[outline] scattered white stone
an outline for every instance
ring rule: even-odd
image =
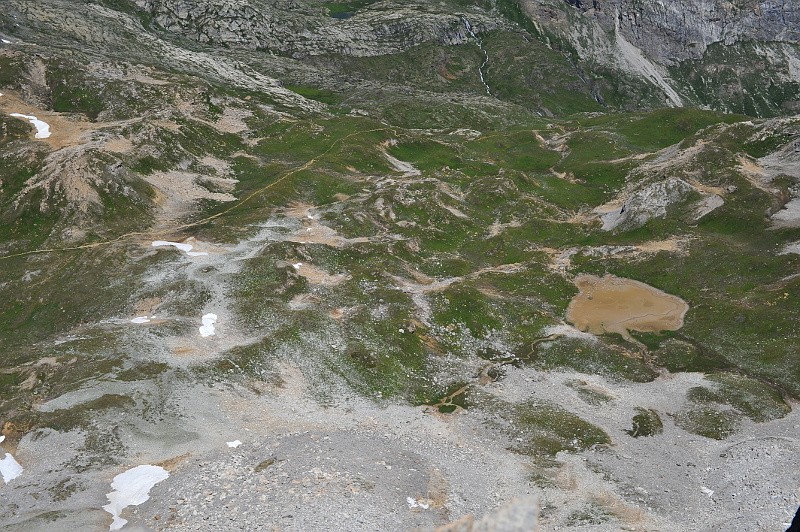
[[[723,198],[716,194],[712,194],[696,202],[692,207],[694,210],[693,221],[698,221],[706,215],[723,206],[724,202]]]
[[[36,117],[32,115],[26,115],[18,113],[11,113],[9,116],[21,118],[25,119],[35,126],[37,133],[35,134],[35,138],[40,139],[45,139],[51,137],[50,126],[45,122],[40,120]]]
[[[150,322],[150,317],[146,316],[141,316],[131,319],[130,322],[136,324],[142,324]]]
[[[563,336],[571,338],[575,338],[593,342],[597,342],[599,340],[596,336],[586,332],[581,331],[575,327],[565,324],[547,326],[542,332],[547,336]]]
[[[4,481],[7,485],[12,480],[18,477],[24,470],[22,467],[14,458],[10,453],[6,453],[4,458],[0,462],[0,475],[2,475]],[[0,443],[5,440],[5,436],[0,436]]]
[[[239,447],[242,443],[242,442],[238,440],[233,440],[235,441],[227,442],[226,441],[227,446],[231,448],[235,448]]]
[[[420,508],[424,510],[426,510],[429,508],[429,504],[425,503],[422,502],[417,500],[412,497],[407,497],[407,503],[409,507],[409,509]]]
[[[207,337],[215,335],[215,329],[214,324],[218,318],[216,314],[210,313],[202,316],[202,326],[198,329],[202,337]]]
[[[113,520],[109,530],[120,530],[128,521],[120,517],[120,513],[128,506],[137,506],[149,500],[149,492],[152,487],[169,477],[169,473],[161,467],[150,465],[140,465],[115,476],[111,484],[113,491],[106,495],[109,501],[108,505],[103,506],[104,510],[112,514]]]
[[[709,497],[709,498],[713,496],[714,492],[714,491],[704,486],[702,486],[701,489],[701,491]]]
[[[392,156],[388,152],[384,151],[383,155],[395,170],[403,173],[404,177],[413,177],[421,175],[421,172],[415,167],[411,164],[405,161],[402,161]]]

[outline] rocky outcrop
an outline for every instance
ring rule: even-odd
[[[800,0],[685,0],[644,2],[635,0],[520,0],[521,7],[548,39],[555,39],[575,51],[587,70],[625,73],[656,87],[664,94],[664,102],[673,106],[691,103],[707,105],[721,110],[756,115],[772,115],[795,112],[800,106]]]
[[[606,32],[619,31],[625,39],[644,51],[649,58],[662,65],[670,66],[683,60],[701,58],[710,44],[717,43],[732,44],[743,41],[800,43],[800,0],[762,0],[758,1],[730,0],[679,0],[643,2],[639,0],[597,0],[593,1],[567,0],[522,0],[527,11],[549,25],[573,25],[576,19],[562,8],[582,13],[583,23],[595,23]]]
[[[621,229],[626,230],[634,229],[645,225],[650,219],[666,217],[668,208],[682,201],[694,190],[692,186],[680,179],[669,179],[665,181],[654,183],[634,193],[620,206],[614,206],[613,210],[608,210],[610,206],[599,207],[597,211],[603,224],[601,230],[608,231]]]
[[[516,0],[550,45],[574,50],[580,71],[588,74],[599,102],[618,96],[650,105],[678,106],[700,104],[726,111],[758,115],[774,115],[800,111],[800,0],[736,0],[688,0],[645,2],[638,0]],[[134,0],[138,7],[146,11],[157,26],[203,43],[262,51],[299,59],[330,54],[359,57],[395,54],[421,44],[459,45],[479,40],[479,35],[499,28],[514,29],[499,11],[474,8],[456,11],[443,10],[424,2],[379,1],[346,14],[346,18],[334,18],[324,5],[306,0]]]
[[[501,20],[487,16],[471,14],[445,14],[428,11],[423,5],[417,6],[405,4],[401,7],[367,10],[346,19],[331,18],[325,10],[280,2],[258,2],[254,0],[239,0],[231,2],[218,0],[137,0],[137,4],[153,15],[155,22],[167,30],[189,36],[201,42],[263,50],[299,58],[313,55],[336,54],[355,56],[372,56],[396,53],[425,42],[435,42],[446,45],[456,45],[470,42],[473,38],[470,32],[481,33],[505,25]]]

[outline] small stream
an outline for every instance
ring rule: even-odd
[[[470,23],[467,19],[464,19],[464,25],[467,31],[475,40],[480,49],[484,55],[484,59],[483,63],[479,66],[479,75],[481,82],[484,86],[487,94],[491,95],[490,87],[488,85],[485,79],[484,70],[488,64],[489,60],[488,53],[483,46],[481,41],[474,32]]]

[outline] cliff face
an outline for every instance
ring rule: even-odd
[[[184,34],[204,43],[215,43],[270,51],[274,53],[296,57],[331,54],[365,57],[396,53],[426,42],[435,42],[445,45],[461,45],[471,40],[470,28],[476,33],[495,29],[506,24],[501,20],[485,16],[450,15],[427,10],[424,5],[412,5],[384,10],[370,10],[340,19],[330,16],[325,8],[284,1],[262,2],[251,0],[226,1],[170,0],[137,0],[137,4],[152,14],[156,23],[168,30]]]
[[[668,104],[681,105],[689,102],[732,111],[760,115],[800,112],[800,1],[796,0],[681,0],[645,2],[641,0],[520,0],[522,9],[544,34],[573,49],[590,72],[597,67],[626,72],[654,85],[662,91]]]
[[[568,49],[598,102],[631,108],[643,100],[671,106],[699,105],[727,111],[766,116],[800,112],[800,0],[511,0],[488,2],[462,2],[454,9],[422,2],[365,2],[338,4],[307,0],[134,0],[137,6],[147,12],[158,27],[203,43],[256,50],[299,59],[325,55],[352,58],[375,57],[401,53],[427,42],[449,47],[474,43],[476,38],[497,30],[521,31],[505,16],[518,5],[538,30],[539,37],[554,49]]]
[[[626,39],[641,49],[652,59],[661,64],[669,66],[684,60],[702,58],[710,44],[717,43],[731,45],[745,41],[754,41],[766,43],[797,43],[800,39],[800,2],[771,0],[767,1],[689,0],[662,0],[647,2],[640,0],[620,0],[587,2],[578,0],[567,0],[566,3],[582,12],[586,18],[596,22],[608,33],[617,29]],[[535,13],[542,7],[554,2],[527,1],[530,10]]]

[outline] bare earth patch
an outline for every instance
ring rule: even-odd
[[[294,202],[283,213],[288,218],[293,218],[302,221],[302,227],[292,234],[285,236],[284,240],[291,242],[303,244],[320,244],[336,248],[342,248],[352,244],[370,242],[370,237],[346,238],[338,234],[336,230],[319,222],[319,215],[315,207],[304,203]]]
[[[91,141],[91,133],[107,128],[121,126],[138,121],[133,120],[110,122],[91,122],[80,119],[81,115],[60,113],[44,109],[28,104],[13,93],[4,93],[0,98],[0,112],[7,114],[16,113],[35,116],[49,125],[51,134],[48,138],[38,140],[51,146],[55,151],[66,147],[83,145]]]
[[[308,280],[312,285],[329,286],[335,286],[350,278],[350,275],[345,273],[335,274],[331,274],[309,263],[298,263],[295,267],[297,273]]]
[[[172,171],[154,173],[145,177],[145,180],[157,189],[156,204],[161,208],[159,213],[162,223],[170,223],[182,216],[191,212],[195,207],[197,200],[210,200],[222,202],[234,201],[236,197],[228,193],[212,192],[197,182],[201,178],[218,186],[233,187],[235,180],[216,177],[202,176],[190,172]]]
[[[638,281],[607,275],[601,278],[593,275],[579,275],[574,282],[580,291],[571,301],[567,310],[567,319],[582,331],[590,332],[594,334],[617,333],[630,340],[629,331],[654,332],[665,330],[677,330],[682,327],[685,314],[688,310],[688,304],[681,299]]]

